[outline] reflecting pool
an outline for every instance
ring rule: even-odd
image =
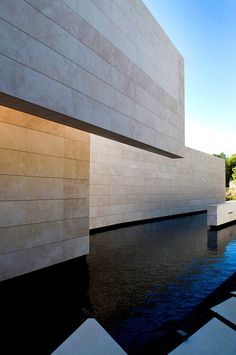
[[[150,344],[155,344],[155,354],[162,354],[162,339],[204,299],[224,281],[236,271],[236,224],[218,231],[207,231],[206,214],[196,215],[131,226],[91,235],[90,254],[86,257],[82,257],[10,280],[1,283],[1,302],[2,348],[5,340],[9,353],[40,354],[49,354],[57,347],[88,317],[95,317],[101,324],[129,354],[152,354]]]
[[[96,318],[129,354],[143,354],[149,343],[161,339],[167,330],[174,326],[175,322],[183,318],[197,305],[223,282],[236,271],[236,225],[217,231],[208,231],[206,224],[206,215],[202,214],[134,226],[97,234],[91,236],[90,254],[87,258],[90,279],[89,286],[90,301]]]

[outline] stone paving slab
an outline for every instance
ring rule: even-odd
[[[52,353],[52,355],[127,355],[126,353],[105,330],[96,320],[91,318],[86,320],[73,334]]]
[[[219,320],[214,318],[195,333],[183,343],[171,352],[168,354],[175,355],[220,355],[224,354],[231,355],[236,355],[236,332],[232,329]]]
[[[236,326],[236,298],[234,297],[232,297],[212,308],[210,309],[214,312],[228,321],[229,321]]]

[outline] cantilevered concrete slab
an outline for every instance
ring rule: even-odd
[[[170,353],[172,355],[221,355],[225,354],[230,355],[236,355],[236,332],[232,329],[214,317],[212,320],[195,333],[186,341],[179,346]]]
[[[171,157],[182,157],[184,153],[184,70],[183,59],[141,0],[133,1],[129,0],[125,1],[111,0],[104,1],[88,0],[41,1],[35,0],[0,0],[0,104],[84,130],[148,150]]]
[[[236,201],[226,201],[225,203],[209,205],[207,211],[207,225],[210,226],[216,227],[230,222],[236,221]]]
[[[221,317],[225,319],[230,322],[236,327],[236,298],[234,297],[232,297],[212,308],[210,309]]]
[[[126,352],[115,342],[98,322],[94,319],[87,319],[63,344],[52,353],[54,355],[126,355]]]

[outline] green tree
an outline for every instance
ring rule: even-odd
[[[226,182],[226,186],[229,186],[229,181],[233,178],[233,170],[236,166],[236,153],[233,154],[229,157],[227,157],[225,153],[221,152],[220,154],[212,154],[215,156],[221,158],[225,160],[225,170]]]
[[[226,186],[229,186],[229,181],[231,180],[232,174],[232,169],[231,165],[229,161],[229,158],[226,158],[225,165],[226,182]]]
[[[232,177],[233,171],[233,170],[236,166],[236,153],[232,154],[229,158],[227,158],[229,168],[231,172],[231,176],[229,177]]]
[[[233,180],[236,180],[236,166],[232,169],[233,173],[232,176]]]
[[[212,155],[220,158],[221,158],[225,160],[227,159],[227,157],[225,153],[221,152],[220,154],[214,154]]]

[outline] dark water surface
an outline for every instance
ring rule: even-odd
[[[90,245],[90,255],[83,257],[1,283],[1,316],[2,340],[6,342],[8,350],[4,354],[20,353],[29,354],[49,354],[61,343],[88,317],[95,317],[101,324],[129,354],[151,354],[150,344],[155,344],[155,354],[162,354],[162,340],[168,332],[178,327],[178,322],[186,316],[224,281],[236,271],[236,225],[217,231],[207,231],[205,214],[190,216],[138,225],[92,235]]]
[[[94,310],[94,316],[110,333],[124,349],[133,354],[141,354],[146,353],[146,347],[153,341],[159,342],[165,333],[175,327],[175,323],[183,318],[197,305],[224,281],[236,271],[236,225],[217,231],[207,231],[205,214],[197,215],[139,225],[106,232],[91,236],[91,247],[90,254],[87,258],[89,266],[90,283],[89,284],[90,302]]]

